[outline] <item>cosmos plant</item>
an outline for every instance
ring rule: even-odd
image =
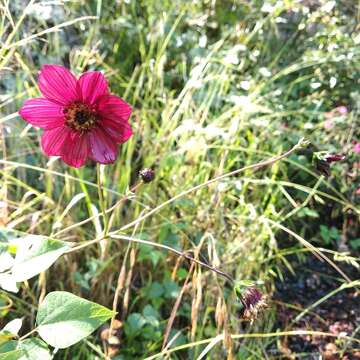
[[[127,141],[132,135],[132,131],[128,121],[132,111],[131,107],[119,97],[110,93],[107,81],[102,73],[97,71],[84,72],[78,79],[67,68],[57,65],[44,65],[40,72],[38,84],[43,97],[30,99],[25,102],[19,112],[22,118],[32,125],[43,129],[41,143],[44,153],[49,156],[60,156],[65,163],[76,168],[83,166],[89,158],[99,163],[108,164],[116,160],[118,152],[118,145]]]
[[[189,254],[187,250],[181,251],[160,243],[129,237],[112,230],[108,212],[113,211],[119,206],[141,186],[152,182],[155,178],[155,170],[151,167],[142,169],[139,173],[139,180],[128,193],[110,208],[106,208],[106,195],[101,180],[100,164],[111,164],[117,159],[119,145],[127,141],[133,135],[129,120],[132,110],[129,104],[116,95],[110,93],[107,81],[102,73],[98,71],[85,72],[78,78],[62,65],[44,65],[40,71],[38,84],[43,97],[26,100],[19,112],[22,118],[30,124],[43,129],[41,144],[44,153],[49,156],[59,156],[68,165],[77,168],[83,166],[89,158],[97,163],[97,179],[100,213],[94,216],[102,217],[103,224],[101,237],[77,245],[39,235],[32,235],[20,241],[27,250],[19,253],[26,253],[30,250],[29,259],[37,256],[41,259],[36,266],[30,266],[25,272],[23,266],[18,271],[16,261],[11,257],[10,267],[0,280],[0,286],[4,287],[4,280],[8,281],[7,285],[13,285],[9,291],[18,291],[17,283],[27,280],[44,271],[56,261],[61,255],[76,251],[99,242],[103,243],[102,256],[108,253],[109,238],[133,242],[169,251],[193,263],[208,269],[223,277],[229,286],[235,290],[242,319],[253,322],[267,306],[266,297],[257,289],[252,281],[237,281],[229,274]],[[111,318],[107,333],[103,339],[109,346],[114,337],[113,332],[116,328],[116,311],[121,287],[117,287],[112,310],[64,291],[54,291],[48,294],[39,305],[35,328],[20,338],[16,335],[21,326],[21,319],[16,319],[16,332],[12,323],[0,331],[0,346],[2,336],[5,341],[15,339],[16,351],[24,352],[27,346],[35,347],[39,358],[51,358],[47,344],[57,349],[67,348],[86,337]],[[295,146],[283,154],[215,177],[182,192],[163,203],[126,225],[130,227],[142,221],[166,205],[201,188],[228,177],[238,174],[247,170],[270,166],[299,149],[307,146],[307,142],[301,139]],[[323,162],[328,163],[341,160],[338,155],[320,157]],[[55,236],[74,227],[72,225],[53,235]],[[29,337],[36,331],[41,339],[37,337]],[[118,284],[123,274],[120,270]]]

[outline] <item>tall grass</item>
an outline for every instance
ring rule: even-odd
[[[320,223],[330,227],[333,222],[341,230],[349,217],[354,218],[353,227],[342,233],[348,240],[357,238],[360,209],[355,193],[359,180],[359,170],[353,167],[352,141],[359,138],[359,60],[358,9],[345,2],[336,3],[333,8],[320,0],[307,7],[306,2],[279,1],[266,7],[262,1],[77,1],[27,2],[2,0],[1,5],[0,39],[1,213],[1,224],[15,231],[48,235],[79,244],[101,237],[102,225],[97,195],[95,166],[91,163],[79,170],[70,169],[57,159],[44,157],[39,148],[40,131],[29,126],[16,114],[24,98],[39,96],[36,80],[40,64],[57,63],[68,65],[76,74],[88,69],[104,70],[113,90],[133,106],[132,126],[135,134],[121,149],[119,158],[114,165],[103,167],[106,208],[127,197],[111,214],[111,230],[116,231],[171,198],[209,179],[284,152],[304,137],[310,140],[314,149],[349,153],[347,165],[335,165],[332,178],[326,179],[313,170],[310,149],[256,172],[249,170],[235,177],[221,180],[168,204],[152,215],[121,232],[125,236],[151,241],[180,250],[192,250],[199,260],[220,268],[239,280],[250,279],[258,282],[268,295],[270,307],[251,327],[239,318],[240,307],[227,283],[209,271],[161,250],[113,238],[107,245],[108,250],[104,255],[104,243],[98,242],[66,255],[47,272],[25,284],[17,295],[1,292],[2,302],[12,304],[11,309],[3,311],[1,320],[24,315],[30,329],[39,300],[49,291],[65,289],[111,308],[121,268],[126,274],[119,296],[117,310],[121,321],[119,359],[164,357],[175,358],[272,358],[274,350],[281,352],[279,336],[297,336],[296,320],[286,329],[276,328],[277,308],[271,300],[276,281],[283,280],[285,271],[296,272],[288,258],[295,256],[300,263],[305,257],[314,256],[334,268],[338,275],[335,285],[339,290],[360,285],[342,267],[344,261],[358,268],[358,259],[335,245],[318,242]],[[103,358],[106,346],[95,333],[92,338],[56,355],[60,359]],[[332,131],[324,129],[324,114],[340,105],[348,106],[349,114],[337,117]],[[138,183],[137,172],[144,167],[154,167],[157,180],[130,192],[131,187]],[[183,296],[174,313],[174,318],[165,343],[166,326],[179,294]],[[322,299],[299,311],[300,315],[321,305]],[[85,225],[76,225],[89,218]]]

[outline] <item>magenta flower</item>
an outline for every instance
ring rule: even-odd
[[[346,115],[348,112],[348,110],[346,106],[340,106],[334,109],[335,110],[340,114],[343,115]]]
[[[324,115],[327,120],[330,120],[335,117],[341,115],[339,116],[343,116],[347,115],[348,111],[347,107],[342,105],[343,106],[339,106],[333,109],[329,112],[325,112]],[[325,127],[326,129],[326,126]]]
[[[329,119],[325,121],[324,124],[324,128],[328,130],[332,129],[334,125],[333,121]]]
[[[358,142],[356,143],[355,143],[353,147],[353,151],[357,154],[359,154],[360,152],[360,143]]]
[[[58,65],[44,65],[40,72],[38,83],[44,97],[26,100],[19,112],[20,116],[33,126],[44,129],[41,141],[43,151],[49,156],[60,156],[64,162],[73,167],[82,167],[88,158],[103,164],[109,164],[116,160],[118,152],[118,145],[127,141],[132,135],[132,131],[128,121],[132,110],[126,102],[117,96],[110,94],[107,81],[102,73],[97,71],[84,72],[78,79],[67,69]]]
[[[345,159],[345,157],[344,155],[336,154],[327,154],[324,156],[324,160],[329,163],[341,161]]]

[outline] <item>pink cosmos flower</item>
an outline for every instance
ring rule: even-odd
[[[360,143],[358,142],[356,143],[355,143],[353,147],[353,151],[357,154],[359,154],[360,152]]]
[[[333,121],[329,119],[325,121],[324,124],[324,128],[328,130],[332,129],[334,125]]]
[[[348,110],[346,106],[339,106],[335,108],[328,112],[325,112],[324,115],[327,120],[329,120],[335,117],[340,115],[345,116],[348,112]]]
[[[346,106],[340,106],[334,109],[334,110],[338,112],[338,113],[342,115],[346,115],[348,112],[348,110]]]
[[[132,135],[132,131],[128,121],[132,110],[126,102],[117,96],[110,94],[107,81],[101,72],[91,71],[83,73],[78,79],[67,69],[58,65],[44,65],[40,72],[38,83],[43,96],[42,98],[37,98],[26,100],[19,112],[22,118],[32,125],[44,129],[41,141],[43,151],[49,156],[60,156],[64,162],[73,167],[82,167],[88,158],[103,164],[108,164],[116,161],[118,150],[118,145],[127,141]]]

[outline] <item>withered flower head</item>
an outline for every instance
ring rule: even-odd
[[[242,305],[242,317],[246,320],[250,321],[252,323],[257,317],[258,313],[267,307],[267,304],[264,296],[258,289],[253,286],[246,287],[242,286],[235,286],[235,292],[239,299]]]
[[[155,177],[155,171],[153,169],[149,168],[145,168],[139,172],[139,175],[142,180],[146,183],[150,183]]]
[[[331,175],[330,168],[330,164],[324,160],[316,159],[314,159],[314,163],[316,171],[322,175],[326,176],[324,177],[328,177]]]
[[[345,155],[335,154],[329,154],[325,152],[321,151],[322,152],[315,152],[313,155],[313,163],[317,171],[321,174],[327,177],[329,177],[331,173],[330,170],[330,165],[331,163],[341,161],[345,159]]]
[[[336,154],[327,154],[324,156],[324,160],[329,163],[341,161],[345,159],[345,157],[344,155]]]

